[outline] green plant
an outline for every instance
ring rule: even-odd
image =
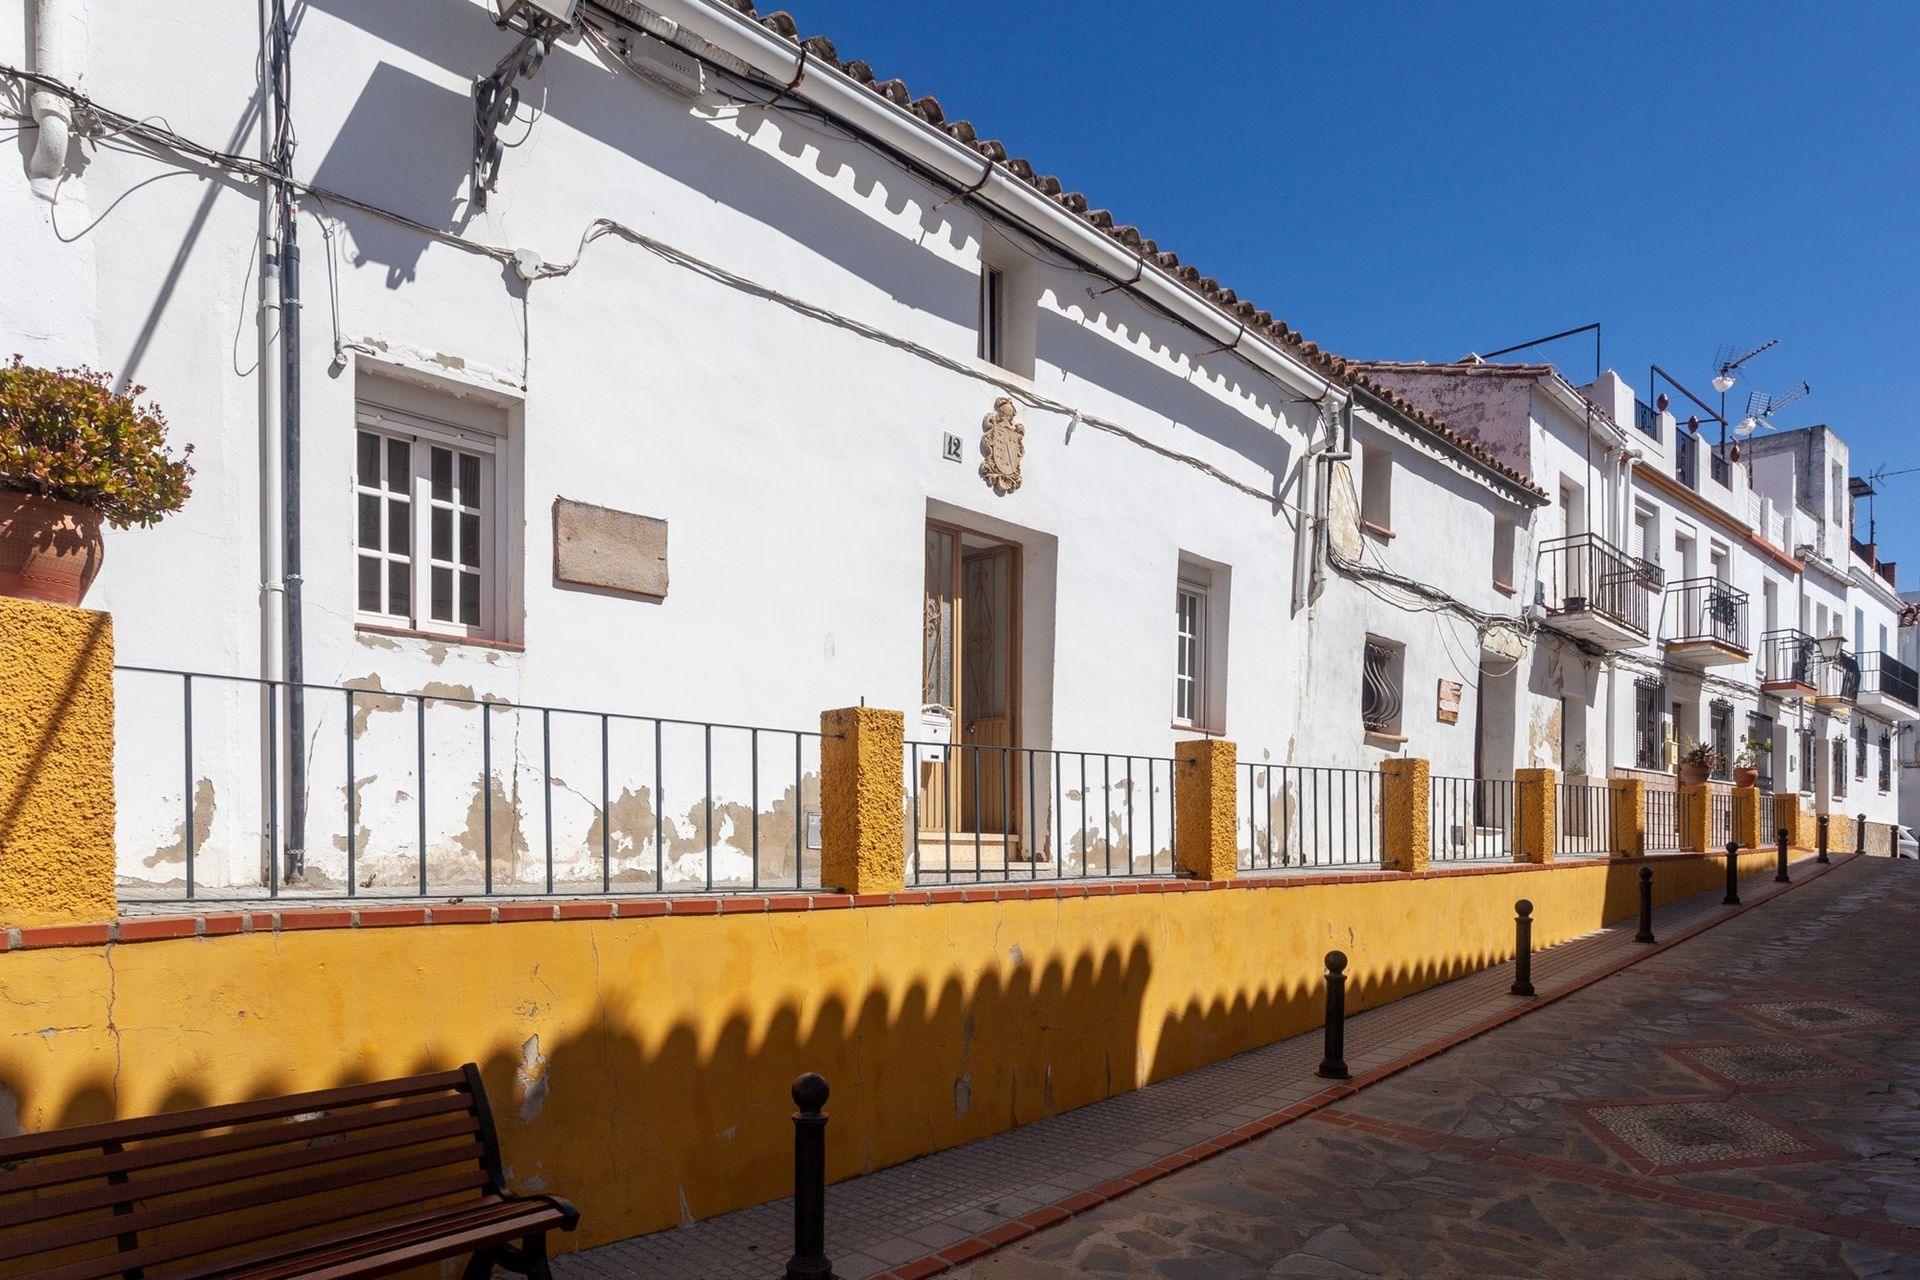
[[[113,527],[147,526],[182,507],[191,494],[191,444],[176,458],[166,448],[166,422],[156,405],[135,403],[146,389],[137,385],[124,394],[112,390],[108,375],[87,368],[49,369],[28,365],[17,355],[0,372],[0,489],[25,492],[75,503],[99,512]]]
[[[1733,758],[1733,766],[1741,768],[1757,768],[1760,764],[1772,751],[1772,742],[1748,736],[1743,736]]]
[[[1717,770],[1721,763],[1721,754],[1717,746],[1711,741],[1698,741],[1686,736],[1682,741],[1682,746],[1679,756],[1680,762],[1701,767],[1711,772]]]

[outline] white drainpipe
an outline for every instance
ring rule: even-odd
[[[79,9],[84,0],[34,0],[34,71],[77,89],[83,74],[85,42]],[[38,130],[29,165],[30,183],[35,194],[51,202],[60,179],[66,175],[72,120],[72,104],[60,94],[40,88],[30,94],[29,108]]]

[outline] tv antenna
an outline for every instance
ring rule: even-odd
[[[1738,345],[1722,345],[1714,357],[1716,372],[1713,382],[1714,389],[1724,396],[1732,387],[1737,379],[1737,372],[1746,362],[1777,345],[1780,339],[1771,339],[1759,346],[1743,351]]]
[[[1751,436],[1759,429],[1774,430],[1778,429],[1771,419],[1779,411],[1804,399],[1811,394],[1810,384],[1804,380],[1785,391],[1772,395],[1755,392],[1749,394],[1745,417],[1732,428],[1734,436],[1744,439]]]

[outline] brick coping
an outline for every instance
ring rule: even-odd
[[[248,906],[167,916],[124,917],[116,921],[0,927],[0,952],[312,930],[460,925],[779,913],[959,903],[1047,900],[1238,890],[1280,890],[1312,886],[1412,881],[1501,874],[1524,874],[1690,860],[1724,861],[1727,855],[1715,852],[1618,856],[1549,863],[1516,862],[1443,867],[1414,872],[1376,870],[1282,874],[1253,873],[1231,880],[1203,880],[1172,877],[988,884],[918,888],[892,893],[856,895],[829,891],[723,892],[695,895],[528,899],[502,896],[487,902],[460,901],[406,905],[359,905],[351,898],[307,906]]]

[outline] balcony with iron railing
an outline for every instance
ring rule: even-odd
[[[1860,655],[1857,704],[1868,710],[1908,718],[1920,715],[1920,676],[1913,668],[1884,652],[1871,652]]]
[[[1538,580],[1548,619],[1556,629],[1613,651],[1637,648],[1649,640],[1649,610],[1644,561],[1627,554],[1596,534],[1587,533],[1549,540],[1541,546]]]
[[[1760,651],[1760,683],[1763,691],[1777,696],[1806,697],[1816,694],[1815,673],[1820,663],[1819,645],[1811,635],[1796,628],[1770,630],[1762,635]]]
[[[1857,701],[1861,682],[1860,664],[1854,654],[1840,647],[1830,659],[1821,656],[1816,645],[1816,659],[1813,671],[1815,704],[1836,708],[1852,706]]]
[[[1748,623],[1748,594],[1715,577],[1684,579],[1668,586],[1665,603],[1666,656],[1672,661],[1697,669],[1746,663],[1751,656]]]

